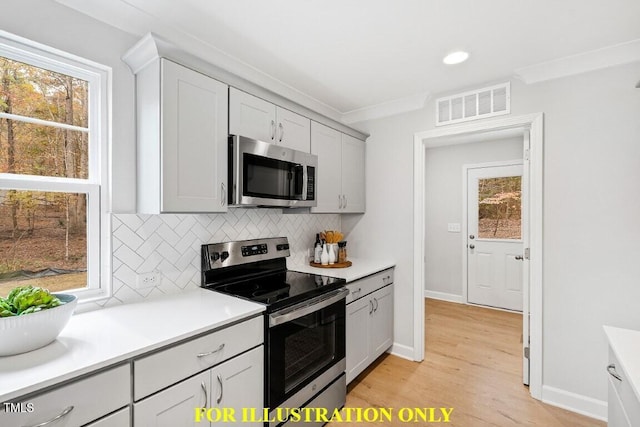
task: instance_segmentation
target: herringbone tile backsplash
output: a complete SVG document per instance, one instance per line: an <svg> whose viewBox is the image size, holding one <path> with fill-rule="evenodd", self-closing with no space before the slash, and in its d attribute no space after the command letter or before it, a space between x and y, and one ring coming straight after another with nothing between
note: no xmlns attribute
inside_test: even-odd
<svg viewBox="0 0 640 427"><path fill-rule="evenodd" d="M112 243L113 297L98 305L107 306L141 300L156 295L175 293L200 286L200 250L201 244L268 237L287 236L291 247L291 262L305 262L308 248L312 247L317 232L327 229L340 230L341 222L339 214L284 213L280 210L268 209L230 209L228 213L205 215L179 214L148 215L130 214L113 214L112 219ZM136 287L136 275L155 271L161 272L160 286L140 289Z"/></svg>

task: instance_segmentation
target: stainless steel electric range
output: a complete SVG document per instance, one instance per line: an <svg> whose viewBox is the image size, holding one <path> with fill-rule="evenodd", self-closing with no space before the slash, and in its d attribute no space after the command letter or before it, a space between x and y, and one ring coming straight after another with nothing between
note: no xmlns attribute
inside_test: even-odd
<svg viewBox="0 0 640 427"><path fill-rule="evenodd" d="M330 413L344 405L346 396L345 361L345 299L348 291L345 287L345 280L318 275L288 271L286 267L286 257L290 255L287 237L280 237L202 245L202 287L258 302L266 305L265 324L265 389L266 403L270 411L271 427L287 423L276 416L289 409L296 409L304 407L327 408Z"/></svg>

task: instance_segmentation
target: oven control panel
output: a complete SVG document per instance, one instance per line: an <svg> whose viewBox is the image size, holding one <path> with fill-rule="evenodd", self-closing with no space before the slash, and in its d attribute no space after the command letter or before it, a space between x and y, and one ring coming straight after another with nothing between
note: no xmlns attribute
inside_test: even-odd
<svg viewBox="0 0 640 427"><path fill-rule="evenodd" d="M247 246L242 246L241 249L242 256L245 257L257 255L267 254L268 253L268 249L267 244L255 244L257 245Z"/></svg>
<svg viewBox="0 0 640 427"><path fill-rule="evenodd" d="M201 248L202 274L210 270L224 268L261 261L280 259L284 260L285 257L290 256L290 246L287 237L276 237L274 238L266 238L228 242L204 244Z"/></svg>

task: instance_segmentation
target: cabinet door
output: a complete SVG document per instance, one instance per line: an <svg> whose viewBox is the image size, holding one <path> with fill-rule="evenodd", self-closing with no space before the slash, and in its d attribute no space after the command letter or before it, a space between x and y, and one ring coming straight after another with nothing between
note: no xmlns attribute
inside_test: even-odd
<svg viewBox="0 0 640 427"><path fill-rule="evenodd" d="M346 134L342 134L342 187L343 201L342 212L349 213L365 213L365 143Z"/></svg>
<svg viewBox="0 0 640 427"><path fill-rule="evenodd" d="M311 133L310 129L311 123L310 119L285 109L277 107L277 144L289 148L309 153L310 151L310 143Z"/></svg>
<svg viewBox="0 0 640 427"><path fill-rule="evenodd" d="M351 381L369 365L370 361L369 350L370 352L370 335L369 330L373 307L370 295L352 302L346 306L346 372L347 384Z"/></svg>
<svg viewBox="0 0 640 427"><path fill-rule="evenodd" d="M229 97L229 133L233 135L239 135L266 142L275 142L277 125L276 120L276 105L241 91L234 88L230 88Z"/></svg>
<svg viewBox="0 0 640 427"><path fill-rule="evenodd" d="M235 426L262 426L261 422L250 422L251 416L243 413L243 407L247 411L251 411L251 408L255 408L256 419L260 419L264 405L264 353L262 345L252 350L211 369L212 392L210 399L211 408L220 408L235 416L235 422L231 423ZM232 420L228 419L212 423L212 426L218 426L229 425Z"/></svg>
<svg viewBox="0 0 640 427"><path fill-rule="evenodd" d="M131 425L130 420L130 408L128 407L123 409L101 419L92 423L86 425L85 427L128 427Z"/></svg>
<svg viewBox="0 0 640 427"><path fill-rule="evenodd" d="M631 427L631 424L625 411L622 402L613 382L617 380L610 378L608 380L608 427Z"/></svg>
<svg viewBox="0 0 640 427"><path fill-rule="evenodd" d="M311 212L318 213L339 213L341 204L341 183L342 179L341 174L341 151L342 141L340 132L318 123L312 121L311 126L311 153L318 155L318 166L316 187L317 207L311 208Z"/></svg>
<svg viewBox="0 0 640 427"><path fill-rule="evenodd" d="M162 59L162 70L161 114L162 120L162 167L161 212L226 212L227 148L228 86L209 77L167 60Z"/></svg>
<svg viewBox="0 0 640 427"><path fill-rule="evenodd" d="M202 419L197 418L195 408L208 408L211 394L210 379L210 371L205 372L183 381L169 388L139 402L134 404L134 427L173 427L206 426L210 424L204 414Z"/></svg>
<svg viewBox="0 0 640 427"><path fill-rule="evenodd" d="M372 315L371 332L371 346L370 353L373 360L385 352L393 344L393 285L389 285L371 294L374 306L374 310Z"/></svg>

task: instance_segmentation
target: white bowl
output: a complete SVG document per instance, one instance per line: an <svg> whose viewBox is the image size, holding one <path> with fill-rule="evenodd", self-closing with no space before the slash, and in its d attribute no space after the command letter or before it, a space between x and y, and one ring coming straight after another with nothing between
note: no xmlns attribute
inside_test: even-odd
<svg viewBox="0 0 640 427"><path fill-rule="evenodd" d="M54 341L68 322L77 304L77 296L69 294L54 294L63 303L59 306L26 315L0 318L0 356L10 356L38 349Z"/></svg>

